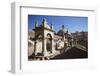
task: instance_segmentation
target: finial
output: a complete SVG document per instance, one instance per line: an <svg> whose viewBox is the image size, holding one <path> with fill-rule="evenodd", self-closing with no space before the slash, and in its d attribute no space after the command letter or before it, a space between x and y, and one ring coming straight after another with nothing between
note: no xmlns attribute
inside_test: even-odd
<svg viewBox="0 0 100 76"><path fill-rule="evenodd" d="M51 29L53 29L53 25L51 23Z"/></svg>
<svg viewBox="0 0 100 76"><path fill-rule="evenodd" d="M35 28L38 27L38 21L35 21Z"/></svg>
<svg viewBox="0 0 100 76"><path fill-rule="evenodd" d="M62 25L62 29L66 28L64 27L66 26Z"/></svg>
<svg viewBox="0 0 100 76"><path fill-rule="evenodd" d="M46 27L47 23L45 17L42 22L43 27Z"/></svg>

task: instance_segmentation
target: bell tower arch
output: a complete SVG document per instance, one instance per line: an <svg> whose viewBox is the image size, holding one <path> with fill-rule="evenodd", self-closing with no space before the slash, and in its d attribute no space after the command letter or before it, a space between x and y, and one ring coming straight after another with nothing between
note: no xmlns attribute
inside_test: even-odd
<svg viewBox="0 0 100 76"><path fill-rule="evenodd" d="M41 26L38 26L38 22L35 22L35 28L33 29L35 32L35 36L34 40L35 44L34 45L34 54L37 55L39 53L41 53L42 56L49 56L51 52L52 54L54 51L54 39L53 41L54 35L53 27L51 24L51 27L48 25L46 19L43 19L42 24ZM38 44L40 45L36 45L40 42L37 40L40 40L42 45ZM38 48L41 47L41 49Z"/></svg>

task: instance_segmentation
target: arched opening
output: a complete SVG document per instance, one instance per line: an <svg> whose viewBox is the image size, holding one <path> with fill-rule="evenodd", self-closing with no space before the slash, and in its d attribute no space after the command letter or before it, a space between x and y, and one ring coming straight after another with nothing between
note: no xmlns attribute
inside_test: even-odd
<svg viewBox="0 0 100 76"><path fill-rule="evenodd" d="M53 53L52 52L52 38L51 34L47 34L47 38L46 45L47 52Z"/></svg>

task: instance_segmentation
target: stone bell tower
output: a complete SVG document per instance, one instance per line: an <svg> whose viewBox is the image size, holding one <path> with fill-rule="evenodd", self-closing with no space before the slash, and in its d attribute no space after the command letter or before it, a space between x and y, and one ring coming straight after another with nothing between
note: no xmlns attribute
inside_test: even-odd
<svg viewBox="0 0 100 76"><path fill-rule="evenodd" d="M33 29L35 32L35 40L34 49L35 47L34 52L36 56L38 53L41 53L42 56L49 56L51 52L52 54L54 51L54 39L53 41L54 35L53 26L51 27L48 25L46 19L43 19L42 24L40 27L36 21L35 26L35 28ZM37 47L38 46L40 45L37 45L38 41L37 43L37 40L40 39L42 40L42 51L39 51ZM41 35L41 38L39 38L39 35ZM40 46L40 47L41 47L41 46Z"/></svg>

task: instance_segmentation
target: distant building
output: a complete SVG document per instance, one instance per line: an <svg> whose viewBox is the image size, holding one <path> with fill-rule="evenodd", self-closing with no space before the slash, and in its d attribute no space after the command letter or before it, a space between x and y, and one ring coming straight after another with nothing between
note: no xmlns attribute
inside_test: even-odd
<svg viewBox="0 0 100 76"><path fill-rule="evenodd" d="M74 33L71 33L74 39L74 44L79 44L85 47L87 51L88 49L88 32L83 32L85 31L78 32L78 31Z"/></svg>

